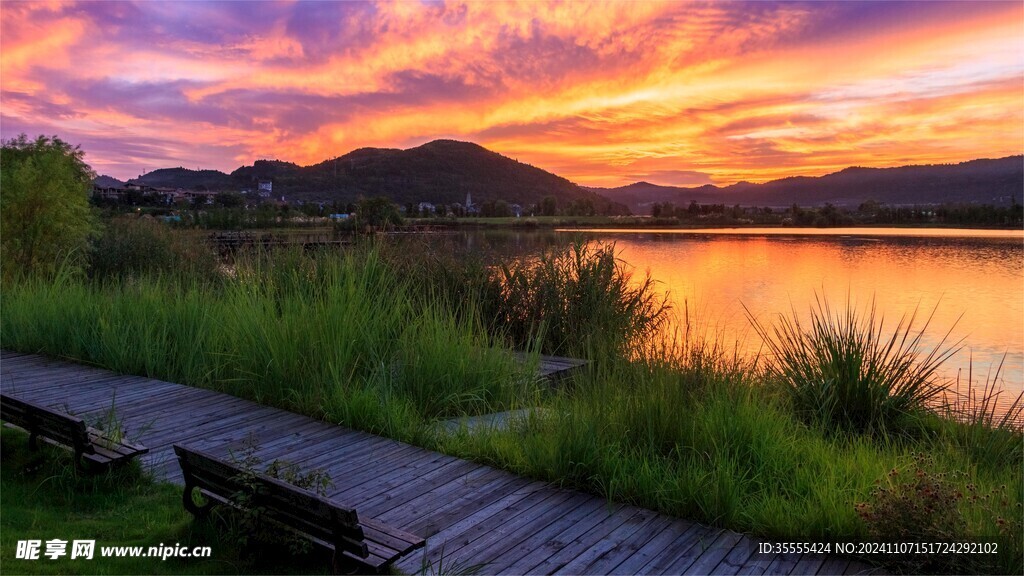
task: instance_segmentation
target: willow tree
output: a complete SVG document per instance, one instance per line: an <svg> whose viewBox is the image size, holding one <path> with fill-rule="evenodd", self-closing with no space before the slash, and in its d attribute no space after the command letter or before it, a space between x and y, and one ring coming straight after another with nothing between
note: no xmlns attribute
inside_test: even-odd
<svg viewBox="0 0 1024 576"><path fill-rule="evenodd" d="M80 263L86 255L89 239L97 227L97 218L88 201L93 171L83 160L83 153L78 146L73 146L56 137L41 136L31 141L23 134L16 138L2 142L0 150L0 265L6 278L23 274L50 273L63 262Z"/></svg>

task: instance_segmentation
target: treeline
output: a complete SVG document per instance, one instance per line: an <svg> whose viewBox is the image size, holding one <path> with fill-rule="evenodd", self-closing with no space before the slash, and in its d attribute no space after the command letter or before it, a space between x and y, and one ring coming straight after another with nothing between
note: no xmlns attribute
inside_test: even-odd
<svg viewBox="0 0 1024 576"><path fill-rule="evenodd" d="M686 206L677 206L670 202L652 204L651 216L667 223L748 224L810 227L834 227L876 225L925 225L1019 227L1024 226L1024 206L1013 200L1009 206L1000 206L977 204L954 204L899 206L891 206L872 201L862 203L855 209L837 206L829 203L819 207L804 207L794 204L788 208L780 208L716 204L701 204L693 202Z"/></svg>

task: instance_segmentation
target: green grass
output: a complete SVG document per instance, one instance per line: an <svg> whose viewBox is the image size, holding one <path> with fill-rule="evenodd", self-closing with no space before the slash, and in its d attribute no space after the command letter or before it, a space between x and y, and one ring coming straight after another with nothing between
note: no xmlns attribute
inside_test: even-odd
<svg viewBox="0 0 1024 576"><path fill-rule="evenodd" d="M181 487L152 482L140 474L138 466L123 468L94 476L80 476L75 473L69 452L48 446L36 453L27 448L27 435L19 431L4 430L0 436L4 461L0 474L0 501L3 513L0 517L0 571L6 574L224 574L275 573L324 573L329 561L317 553L276 563L269 555L255 557L222 540L219 526L211 522L195 522L181 505ZM161 547L211 547L209 558L102 557L103 547ZM43 542L38 560L16 559L18 540L39 540ZM95 540L94 558L69 558L73 540ZM67 554L54 560L46 556L46 541L55 539L68 541Z"/></svg>
<svg viewBox="0 0 1024 576"><path fill-rule="evenodd" d="M945 390L935 377L937 369L959 349L957 343L947 347L945 336L929 351L922 350L922 341L929 322L918 328L915 324L916 312L899 320L888 334L884 319L877 316L873 303L862 315L849 301L843 311L834 312L827 299L818 298L816 307L810 310L810 327L803 327L795 310L792 317L783 317L771 328L763 326L748 314L756 330L768 348L767 377L781 382L789 392L796 409L806 420L827 429L839 429L858 432L896 431L907 419L924 412L940 398Z"/></svg>
<svg viewBox="0 0 1024 576"><path fill-rule="evenodd" d="M1023 556L1020 506L1024 498L1021 431L1011 422L998 418L986 398L937 410L927 401L900 401L905 380L930 394L933 368L944 352L918 354L917 333L906 321L890 335L872 318L821 310L810 329L791 323L778 334L791 344L796 369L789 373L783 364L767 377L757 367L729 356L723 347L684 334L682 346L655 334L665 311L649 283L633 283L611 249L580 245L568 250L498 268L436 256L398 254L372 245L311 255L294 252L254 255L236 262L232 276L214 284L181 276L154 274L89 281L67 274L50 281L28 280L7 285L0 294L0 335L5 347L80 360L117 370L211 388L410 442L664 512L785 541L864 541L873 527L858 511L868 504L911 532L931 522L914 500L880 501L876 486L928 454L928 475L947 474L952 489L966 495L953 503L956 539L999 543L1000 554L983 558L951 555L944 571L1021 573ZM603 356L557 392L546 392L500 348L508 343ZM452 416L541 406L515 431L439 436L434 421ZM823 379L835 384L815 392L829 418L807 417L813 407L784 379L795 374L808 384ZM855 399L866 407L846 426L843 413ZM859 385L870 389L858 400Z"/></svg>

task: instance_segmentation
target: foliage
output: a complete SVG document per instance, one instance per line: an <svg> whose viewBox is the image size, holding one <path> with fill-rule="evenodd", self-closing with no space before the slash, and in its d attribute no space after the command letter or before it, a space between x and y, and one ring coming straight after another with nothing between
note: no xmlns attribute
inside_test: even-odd
<svg viewBox="0 0 1024 576"><path fill-rule="evenodd" d="M1021 521L1019 503L1014 515L1004 486L979 495L976 485L968 483L965 492L958 487L965 475L961 472L952 473L936 472L933 457L920 453L914 455L913 462L907 466L892 468L884 478L877 481L868 501L857 503L857 514L867 526L869 541L883 543L965 543L972 542L993 545L993 540L984 535L971 533L961 507L965 499L985 509L999 532L1019 534ZM941 554L902 553L884 555L887 565L911 573L968 573L984 569L992 570L997 566L983 555L969 554ZM1002 554L1011 555L1014 551L1004 549Z"/></svg>
<svg viewBox="0 0 1024 576"><path fill-rule="evenodd" d="M264 468L262 458L258 456L259 446L254 436L250 435L239 452L229 451L229 461L241 470L233 480L241 484L244 489L231 495L232 502L238 506L229 523L228 538L244 548L283 545L294 555L305 554L311 550L311 544L309 540L287 530L280 530L278 526L267 521L266 513L258 504L258 475L262 474L323 496L332 485L330 474L320 468L303 473L296 464L276 459Z"/></svg>
<svg viewBox="0 0 1024 576"><path fill-rule="evenodd" d="M857 502L871 502L874 481L917 452L926 452L955 488L968 496L973 483L980 498L963 497L958 504L964 521L960 536L999 543L1000 551L976 571L1019 573L1021 527L1012 521L1023 495L1021 465L1001 452L968 448L976 437L959 423L928 416L929 433L897 438L884 434L845 434L806 425L793 415L790 391L730 354L732 349L689 329L678 338L646 335L623 356L609 354L557 390L544 393L530 385L529 372L509 364L507 354L480 352L496 345L498 334L516 335L499 320L486 329L480 325L503 303L503 272L480 261L410 249L408 243L386 250L376 241L324 252L280 251L241 255L222 283L209 285L167 275L98 283L65 274L50 282L27 279L0 293L0 337L8 348L77 358L112 369L211 388L494 465L522 474L674 515L786 541L866 541L868 528L855 509ZM625 325L613 316L586 316L595 301L615 311L614 298L587 299L576 275L579 269L608 271L608 258L592 248L590 258L604 258L605 265L555 266L543 273L541 259L509 263L508 269L526 269L530 286L545 294L569 294L579 309L566 316L587 320L593 342ZM459 413L493 412L539 406L513 431L439 433L435 419ZM844 317L821 313L841 334ZM904 329L908 346L917 334ZM618 286L598 280L587 285ZM888 432L893 421L878 425Z"/></svg>
<svg viewBox="0 0 1024 576"><path fill-rule="evenodd" d="M577 355L598 359L605 355L627 357L643 342L656 334L667 318L668 305L664 298L657 295L653 280L648 277L634 283L630 272L616 256L614 245L591 244L580 240L569 247L546 252L537 260L519 260L500 266L500 275L496 276L498 298L485 302L485 317L494 318L495 325L502 328L516 347L527 348L539 337L543 352L552 354Z"/></svg>
<svg viewBox="0 0 1024 576"><path fill-rule="evenodd" d="M90 253L89 276L100 278L138 275L148 273L185 273L208 279L214 276L217 266L215 254L201 243L193 241L150 217L120 216L109 221L104 231L96 240Z"/></svg>
<svg viewBox="0 0 1024 576"><path fill-rule="evenodd" d="M223 540L212 524L194 522L182 506L180 486L153 482L141 473L137 462L100 474L78 475L67 451L42 443L40 452L30 451L26 434L18 430L3 429L0 437L3 465L0 469L0 554L5 574L140 574L313 573L324 565L322 557L299 563L292 557L286 562L271 558L258 565L248 556L238 556ZM68 540L83 539L96 541L93 559L63 557L53 560L41 554L38 560L15 560L15 548L19 540L34 539L45 541L54 538ZM100 557L100 547L156 547L161 545L186 547L209 546L213 554L208 558L186 558L170 557L163 561L147 557Z"/></svg>
<svg viewBox="0 0 1024 576"><path fill-rule="evenodd" d="M958 425L943 427L948 441L979 461L997 461L1020 467L1024 464L1024 431L1021 426L1024 421L1024 392L1019 393L1014 399L1004 404L998 402L1005 391L998 388L1003 361L980 388L973 386L973 363L968 371L966 391L962 391L959 375L956 386L942 404L945 419Z"/></svg>
<svg viewBox="0 0 1024 576"><path fill-rule="evenodd" d="M391 200L385 197L362 198L358 203L356 212L357 224L361 227L368 226L374 229L378 229L401 224L401 217L399 213L398 208Z"/></svg>
<svg viewBox="0 0 1024 576"><path fill-rule="evenodd" d="M946 347L947 334L922 358L922 340L929 322L915 333L916 312L899 320L890 336L886 336L883 318L876 318L874 303L863 318L848 301L844 314L834 313L826 299L817 298L817 307L810 310L810 327L805 329L795 311L792 319L784 317L770 330L759 323L747 312L752 324L768 348L767 369L769 376L784 384L800 416L827 429L835 428L857 432L881 431L904 422L906 417L925 413L941 396L945 388L934 381L937 368L958 350L957 346Z"/></svg>
<svg viewBox="0 0 1024 576"><path fill-rule="evenodd" d="M0 251L5 277L36 273L51 274L64 259L71 258L77 262L85 256L88 240L96 231L97 219L88 202L93 171L83 160L84 152L58 138L41 136L31 141L24 134L2 143L0 153L0 228L4 231L0 240Z"/></svg>

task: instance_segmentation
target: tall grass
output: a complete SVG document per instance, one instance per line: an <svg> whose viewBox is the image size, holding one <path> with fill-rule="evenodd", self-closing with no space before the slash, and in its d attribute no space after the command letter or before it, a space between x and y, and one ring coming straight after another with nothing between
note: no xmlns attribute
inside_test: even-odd
<svg viewBox="0 0 1024 576"><path fill-rule="evenodd" d="M599 245L578 240L570 246L546 252L536 259L522 259L500 265L498 298L485 302L489 316L508 333L514 343L524 345L539 337L545 353L583 356L597 360L630 357L651 338L656 335L667 319L668 303L657 291L650 276L634 283L631 271L616 257L614 245Z"/></svg>
<svg viewBox="0 0 1024 576"><path fill-rule="evenodd" d="M378 408L359 418L373 430L396 429L397 421L409 424L401 436L413 434L415 422L454 414L498 411L515 406L533 384L518 363L500 349L472 315L456 315L442 304L412 305L407 282L394 270L384 266L376 250L371 248L340 254L313 256L300 253L252 254L235 263L234 276L213 287L162 274L87 283L67 274L52 282L29 280L6 287L0 300L4 311L0 332L4 346L90 362L116 370L207 387L343 422L352 415L348 407L353 398L373 396Z"/></svg>
<svg viewBox="0 0 1024 576"><path fill-rule="evenodd" d="M769 375L785 385L800 416L821 426L858 432L891 430L906 421L907 417L925 413L941 398L946 387L936 379L936 369L959 350L959 342L947 347L949 333L925 353L923 339L931 317L919 329L915 325L917 311L900 319L889 334L883 318L877 316L873 302L862 315L849 301L843 311L834 312L826 297L816 297L816 306L810 310L810 326L805 328L794 310L792 318L783 317L771 328L764 327L747 311L748 317L769 350L766 367Z"/></svg>
<svg viewBox="0 0 1024 576"><path fill-rule="evenodd" d="M6 285L0 295L0 341L4 347L87 361L117 370L216 389L496 465L509 470L685 517L789 541L858 541L870 536L856 505L872 502L874 488L894 469L905 469L920 451L929 454L936 472L956 472L953 490L991 494L1005 486L997 502L964 498L954 503L963 519L956 536L964 541L999 542L1000 552L989 565L960 564L953 569L1021 573L1021 526L995 521L1019 513L1024 494L1019 432L1007 431L986 399L960 407L968 422L937 420L930 433L899 437L859 432L899 430L898 421L937 399L931 376L950 348L921 351L923 337L909 317L887 334L873 311L835 313L822 301L807 330L795 319L761 335L775 340L773 371L766 373L689 331L678 337L655 335L666 309L649 282L633 283L611 248L581 245L497 269L441 256L412 257L367 244L339 253L276 252L241 255L229 275L214 283L163 273L110 277L102 281L64 273L54 281L30 280ZM500 349L508 343L542 344L546 351L600 353L602 360L560 390L542 393L529 372ZM432 419L539 405L515 430L439 435ZM892 510L883 520L913 521L913 507L876 506L872 510ZM828 432L806 420L839 429Z"/></svg>

